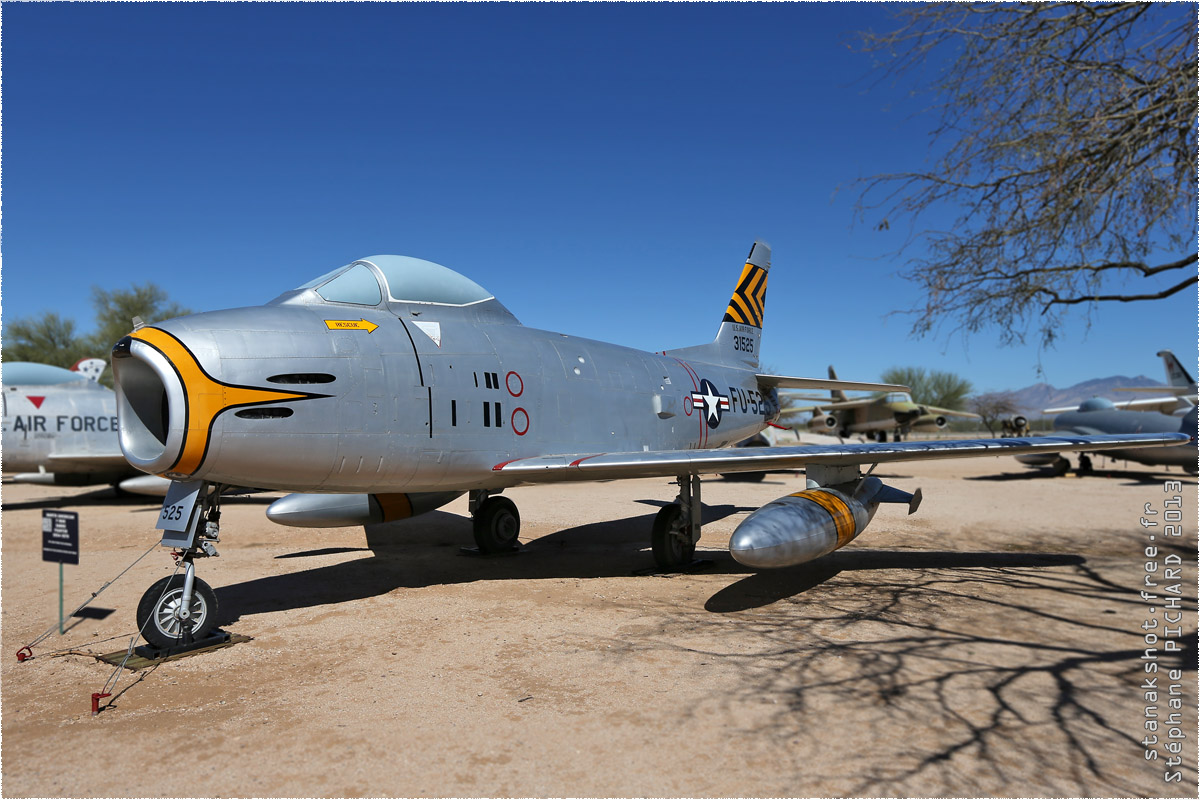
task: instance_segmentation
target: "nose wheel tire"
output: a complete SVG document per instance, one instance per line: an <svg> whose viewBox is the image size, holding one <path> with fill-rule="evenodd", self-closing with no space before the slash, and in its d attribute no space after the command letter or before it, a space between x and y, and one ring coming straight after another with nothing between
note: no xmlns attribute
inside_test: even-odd
<svg viewBox="0 0 1200 800"><path fill-rule="evenodd" d="M515 504L510 500L501 496L493 496L484 501L474 513L473 524L473 532L476 543L481 552L491 554L511 551L517 547L520 525L520 517Z"/></svg>
<svg viewBox="0 0 1200 800"><path fill-rule="evenodd" d="M672 503L663 507L656 516L652 528L652 549L657 566L664 570L674 570L687 565L694 560L695 546L686 533L681 504Z"/></svg>
<svg viewBox="0 0 1200 800"><path fill-rule="evenodd" d="M180 618L181 604L185 579L184 575L174 575L155 582L143 595L138 605L136 616L138 627L147 642L153 646L162 649L182 644L185 624L189 627L193 639L201 639L213 630L216 623L217 601L213 590L203 581L198 578L194 579L189 614L186 620Z"/></svg>

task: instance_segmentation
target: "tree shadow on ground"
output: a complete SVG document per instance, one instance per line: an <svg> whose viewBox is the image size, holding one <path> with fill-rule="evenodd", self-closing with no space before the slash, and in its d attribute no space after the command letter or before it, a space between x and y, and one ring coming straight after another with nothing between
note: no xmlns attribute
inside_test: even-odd
<svg viewBox="0 0 1200 800"><path fill-rule="evenodd" d="M1161 770L1142 765L1142 717L1145 643L1138 625L1147 615L1136 582L1123 585L1075 554L914 552L850 549L793 569L750 575L713 594L702 611L675 608L657 630L634 637L614 637L608 645L646 659L701 657L740 676L729 694L704 699L703 710L745 715L745 708L775 709L753 733L778 743L781 767L795 770L801 794L880 795L1139 795L1188 792L1161 783ZM1195 730L1196 631L1183 627L1180 653L1158 652L1159 670L1178 669L1184 672L1183 730ZM827 747L822 735L830 723L857 733L853 765L834 773L820 773L803 756ZM1185 765L1183 784L1196 785L1195 764ZM1195 600L1184 598L1185 619L1194 620Z"/></svg>

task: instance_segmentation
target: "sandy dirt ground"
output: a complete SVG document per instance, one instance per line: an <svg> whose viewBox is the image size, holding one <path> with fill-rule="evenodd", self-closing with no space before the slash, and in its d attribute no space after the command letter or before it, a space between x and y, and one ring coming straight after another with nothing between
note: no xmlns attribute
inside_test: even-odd
<svg viewBox="0 0 1200 800"><path fill-rule="evenodd" d="M222 626L253 641L136 672L125 671L99 716L90 716L90 699L115 671L87 655L123 649L135 631L134 610L143 590L173 569L169 553L159 547L92 603L108 616L70 620L20 664L14 653L57 620L58 566L41 561L41 511L50 507L80 511L82 563L65 568L68 612L153 545L157 504L100 490L4 485L2 519L2 788L4 796L1196 796L1196 480L1134 467L1111 477L1043 477L1006 457L893 465L876 473L901 489L924 488L925 504L910 518L900 506L884 506L869 529L844 550L802 567L755 575L734 562L724 547L737 523L761 504L804 487L802 475L772 475L759 484L705 480L704 570L684 575L633 574L654 564L647 541L654 512L675 493L665 479L525 488L507 492L523 513L522 553L488 560L459 554L472 540L465 498L425 517L382 528L309 531L274 526L262 514L272 496L229 500L223 507L221 557L199 562L199 574L216 589ZM1161 654L1157 702L1144 697L1144 620L1162 617L1137 595L1146 575L1144 509L1181 494L1186 537L1166 543L1153 560L1160 571L1171 553L1183 560L1183 658ZM1166 735L1168 667L1182 668L1183 779L1164 783L1165 763L1144 760L1145 707L1154 704ZM1180 492L1163 490L1167 478L1182 481Z"/></svg>

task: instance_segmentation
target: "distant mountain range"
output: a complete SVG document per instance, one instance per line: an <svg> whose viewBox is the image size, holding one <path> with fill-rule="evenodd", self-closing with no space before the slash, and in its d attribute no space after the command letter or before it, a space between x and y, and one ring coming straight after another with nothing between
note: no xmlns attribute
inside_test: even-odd
<svg viewBox="0 0 1200 800"><path fill-rule="evenodd" d="M1148 393L1136 393L1113 391L1119 387L1152 386L1166 386L1162 382L1142 375L1132 377L1116 376L1086 381L1067 388L1059 389L1047 383L1038 383L1013 392L1015 401L1025 414L1031 418L1042 416L1043 409L1055 407L1075 406L1088 399L1099 396L1115 401L1154 397L1155 395Z"/></svg>

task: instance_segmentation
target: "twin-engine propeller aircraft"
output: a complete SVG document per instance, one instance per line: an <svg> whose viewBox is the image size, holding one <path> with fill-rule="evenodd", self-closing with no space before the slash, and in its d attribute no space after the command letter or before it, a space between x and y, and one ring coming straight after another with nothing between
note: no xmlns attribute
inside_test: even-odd
<svg viewBox="0 0 1200 800"><path fill-rule="evenodd" d="M760 508L740 524L729 543L734 559L753 568L800 564L844 546L864 529L881 503L902 503L914 511L921 498L861 475L859 465L915 459L1166 445L1188 438L1177 434L758 448L725 448L758 433L779 415L777 389L904 391L900 386L759 374L759 356L770 249L756 241L743 268L714 342L656 354L526 327L477 283L440 265L408 257L374 256L340 267L261 306L203 313L138 328L113 347L122 451L133 466L175 480L159 516L163 545L180 549L183 572L152 585L138 606L138 624L147 640L162 647L207 633L215 621L215 595L195 574L193 559L215 553L221 492L235 486L298 492L275 501L267 515L278 523L308 527L357 525L394 520L428 511L468 492L476 543L485 553L509 550L517 543L520 514L502 490L522 484L660 476L678 480L678 498L658 512L650 533L654 558L664 571L690 564L701 532L701 474L806 467L808 487Z"/></svg>

